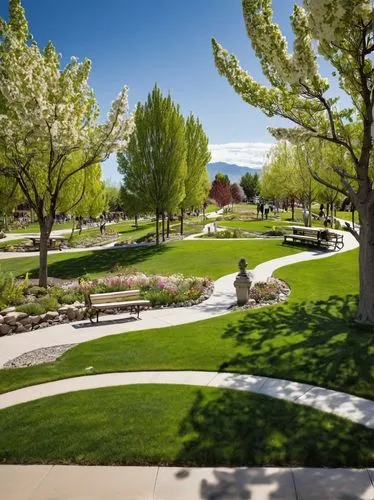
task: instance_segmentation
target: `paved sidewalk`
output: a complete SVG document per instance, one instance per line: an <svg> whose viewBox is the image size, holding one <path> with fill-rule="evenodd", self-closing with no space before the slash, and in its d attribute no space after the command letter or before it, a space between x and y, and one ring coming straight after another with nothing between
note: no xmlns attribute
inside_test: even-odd
<svg viewBox="0 0 374 500"><path fill-rule="evenodd" d="M0 473L1 500L235 500L374 500L374 469L326 469L304 468L212 468L152 467L59 466L47 465L25 466L1 465Z"/></svg>
<svg viewBox="0 0 374 500"><path fill-rule="evenodd" d="M156 309L143 312L141 321L130 319L127 313L107 317L106 321L104 317L98 325L91 325L88 320L77 323L62 324L40 330L9 336L0 337L0 368L8 361L26 352L45 347L84 342L96 339L104 336L132 331L160 328L194 322L229 313L232 305L236 303L236 293L233 285L237 272L218 279L215 283L214 292L210 298L198 305L190 307ZM339 252L333 252L314 250L302 252L265 262L254 269L254 282L265 281L271 276L276 269L290 264L323 258L328 258L357 247L357 242L351 234L345 232L345 247Z"/></svg>
<svg viewBox="0 0 374 500"><path fill-rule="evenodd" d="M176 384L222 388L260 394L314 408L349 420L374 429L374 401L368 400L345 393L301 383L261 376L203 371L148 371L144 372L120 372L76 377L30 386L6 393L0 395L0 410L16 405L55 395L106 387L123 386L138 384Z"/></svg>

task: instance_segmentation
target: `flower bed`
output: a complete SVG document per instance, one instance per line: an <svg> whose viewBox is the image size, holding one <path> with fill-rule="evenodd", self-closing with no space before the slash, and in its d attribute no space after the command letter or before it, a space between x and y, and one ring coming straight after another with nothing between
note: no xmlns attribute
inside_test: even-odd
<svg viewBox="0 0 374 500"><path fill-rule="evenodd" d="M92 293L100 293L139 289L142 297L150 301L153 307L165 307L190 306L198 303L208 298L213 290L213 282L207 278L187 277L180 275L163 276L155 275L148 276L142 273L122 269L121 273L101 279L93 279L85 278L77 282L68 282L55 286L51 286L46 289L36 286L30 286L27 276L23 282L16 281L10 273L4 273L0 280L0 307L4 308L0 312L0 335L22 333L56 324L85 319L87 310L88 295Z"/></svg>
<svg viewBox="0 0 374 500"><path fill-rule="evenodd" d="M135 272L115 275L100 279L91 280L89 279L81 279L79 289L86 297L90 294L97 293L113 292L126 290L139 289L141 293L142 298L149 300L153 307L164 306L178 306L183 305L187 306L195 304L209 297L213 284L208 278L192 277L186 277L182 275L172 275L168 276L152 275L148 276L142 273Z"/></svg>

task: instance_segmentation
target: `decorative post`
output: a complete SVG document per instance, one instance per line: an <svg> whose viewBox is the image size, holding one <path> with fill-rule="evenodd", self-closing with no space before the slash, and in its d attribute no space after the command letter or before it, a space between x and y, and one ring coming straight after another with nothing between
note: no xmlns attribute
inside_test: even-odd
<svg viewBox="0 0 374 500"><path fill-rule="evenodd" d="M246 271L247 263L245 259L241 258L238 264L240 271L236 277L234 284L236 289L237 301L237 306L242 306L248 303L249 297L249 291L251 286L252 278L253 277L251 273Z"/></svg>

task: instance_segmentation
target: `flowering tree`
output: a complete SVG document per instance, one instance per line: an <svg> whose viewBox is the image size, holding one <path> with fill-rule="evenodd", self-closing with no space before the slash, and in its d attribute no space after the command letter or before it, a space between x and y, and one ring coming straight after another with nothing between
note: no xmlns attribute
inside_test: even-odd
<svg viewBox="0 0 374 500"><path fill-rule="evenodd" d="M228 53L216 40L212 41L216 65L220 73L225 76L238 94L249 104L258 107L269 117L277 115L292 121L296 128L270 130L275 137L301 143L309 139L331 142L344 150L351 166L332 163L331 167L339 176L343 185L342 192L349 195L359 213L361 222L360 234L354 233L360 244L360 291L357 321L374 324L374 206L373 173L371 156L373 145L373 131L374 73L372 59L374 48L373 25L373 11L370 0L303 0L304 8L299 5L294 6L291 22L295 37L293 55L288 52L287 43L278 26L272 19L272 0L242 0L244 19L253 48L261 63L263 71L270 84L270 88L258 83L241 67L236 57ZM338 98L328 97L329 81L320 75L317 62L317 51L335 68L341 89L349 95L352 103L351 107L339 109L337 105ZM330 188L328 180L313 172L314 177Z"/></svg>
<svg viewBox="0 0 374 500"><path fill-rule="evenodd" d="M128 106L126 86L113 103L105 124L98 124L99 111L93 91L88 85L91 64L88 59L80 63L74 57L64 69L60 69L60 57L51 42L44 50L40 50L29 34L27 21L20 0L9 0L9 22L0 19L0 173L16 180L37 216L40 227L40 263L39 278L40 286L47 286L47 246L56 211L64 192L68 192L68 185L76 182L78 173L103 161L112 153L125 148L132 129L132 119L126 116ZM85 184L79 184L81 188L77 199L71 201L73 207L84 196Z"/></svg>

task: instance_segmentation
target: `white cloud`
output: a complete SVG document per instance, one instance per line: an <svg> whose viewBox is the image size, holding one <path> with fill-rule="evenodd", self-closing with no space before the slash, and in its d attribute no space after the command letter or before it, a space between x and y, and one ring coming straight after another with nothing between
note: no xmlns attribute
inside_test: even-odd
<svg viewBox="0 0 374 500"><path fill-rule="evenodd" d="M265 160L267 154L273 143L247 142L239 142L235 143L217 144L210 144L209 147L212 157L211 162L221 162L232 163L240 166L255 167L261 167Z"/></svg>

